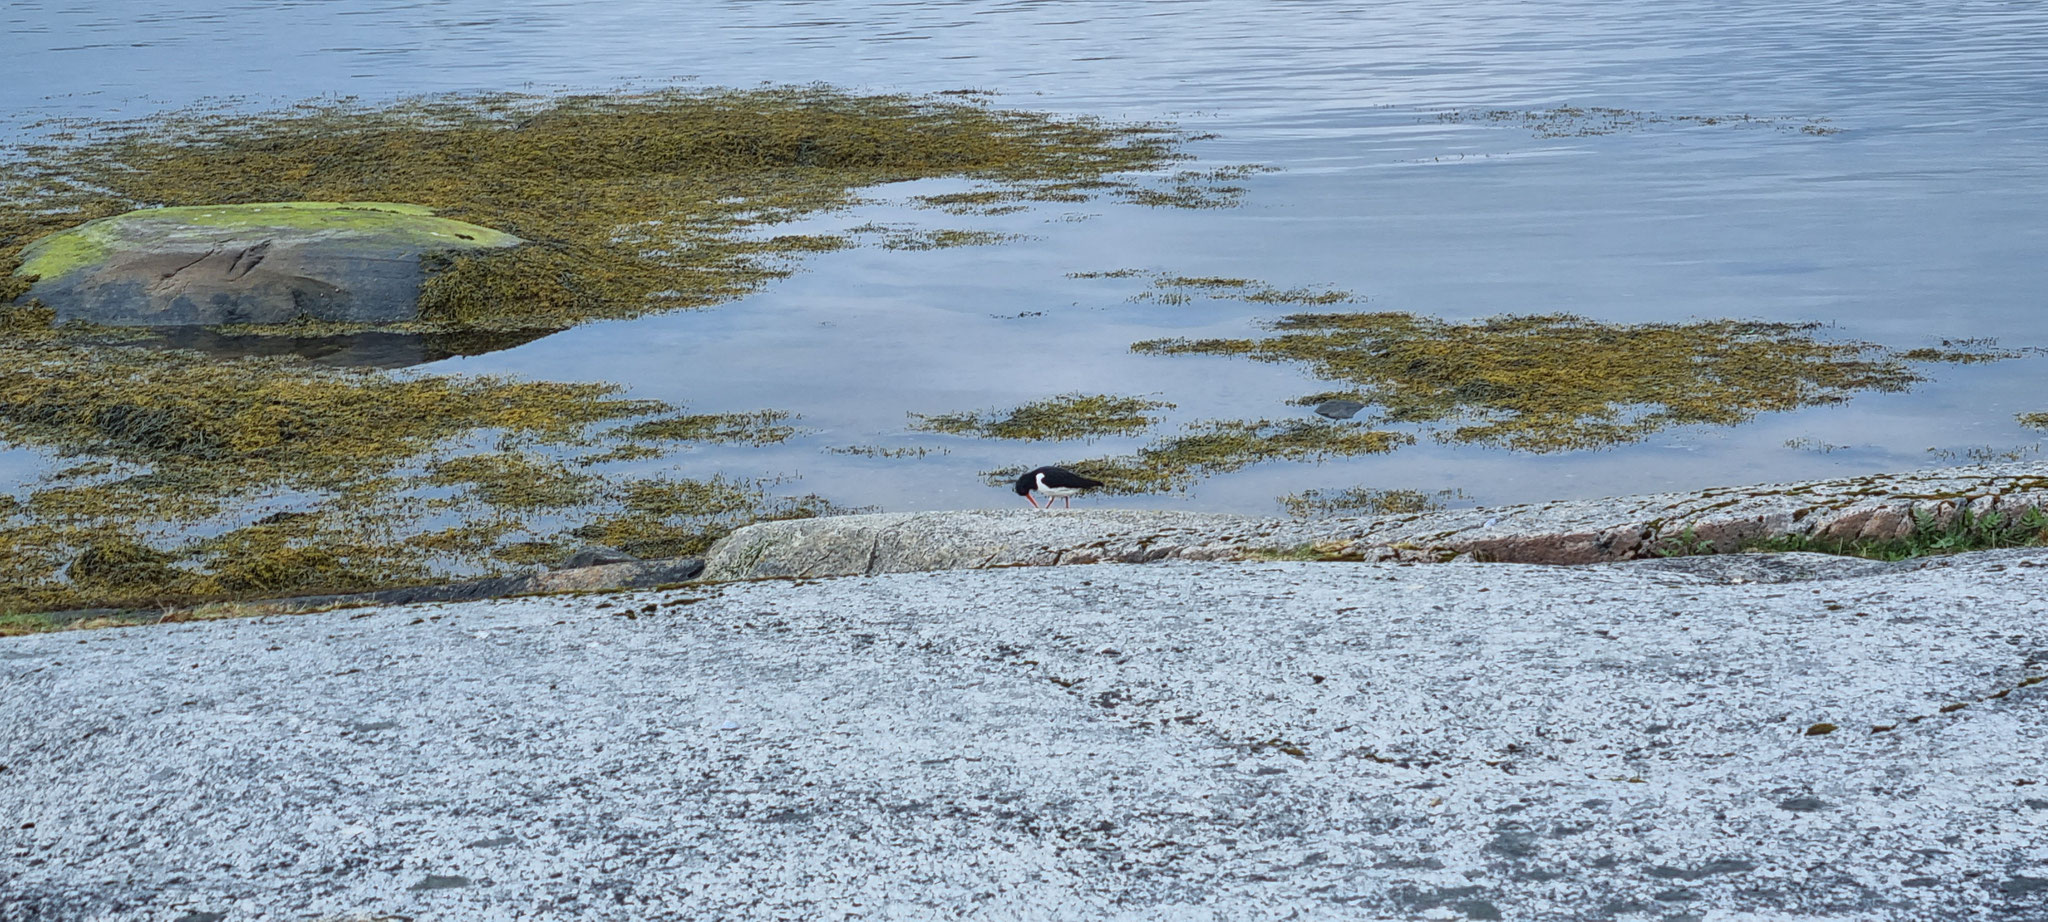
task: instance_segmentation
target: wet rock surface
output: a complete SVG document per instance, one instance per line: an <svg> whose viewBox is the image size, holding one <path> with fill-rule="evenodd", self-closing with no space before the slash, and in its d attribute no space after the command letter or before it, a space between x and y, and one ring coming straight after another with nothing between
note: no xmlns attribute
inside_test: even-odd
<svg viewBox="0 0 2048 922"><path fill-rule="evenodd" d="M433 216L428 208L396 204L296 202L225 206L198 206L144 210L89 222L36 242L24 251L21 273L40 277L27 294L56 311L57 319L120 326L275 325L304 320L359 324L387 323L417 319L419 294L427 275L424 256L517 244L519 239L487 228Z"/></svg>
<svg viewBox="0 0 2048 922"><path fill-rule="evenodd" d="M1738 566L1176 562L695 585L653 592L412 606L0 641L0 919L536 918L827 918L853 910L920 918L2023 919L2046 918L2048 681L2048 550L1978 552L1928 564L1831 566L1808 555Z"/></svg>

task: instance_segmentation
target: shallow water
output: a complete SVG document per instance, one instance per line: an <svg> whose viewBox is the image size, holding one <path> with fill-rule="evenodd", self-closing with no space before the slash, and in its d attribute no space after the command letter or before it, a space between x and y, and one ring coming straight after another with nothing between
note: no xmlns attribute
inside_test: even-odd
<svg viewBox="0 0 2048 922"><path fill-rule="evenodd" d="M828 230L874 220L1026 233L1029 241L918 253L868 248L812 257L800 274L718 308L586 326L505 351L435 362L426 369L612 382L704 412L775 407L800 413L803 436L769 448L712 447L645 464L648 470L788 477L782 489L892 510L1011 505L1016 497L981 483L980 470L1120 453L1145 438L1054 445L971 440L909 431L907 415L1007 407L1065 392L1153 395L1177 404L1157 433L1197 419L1287 417L1289 398L1327 388L1296 367L1204 356L1133 356L1129 343L1162 336L1245 336L1285 309L1231 302L1129 304L1143 279L1069 279L1069 272L1132 268L1352 289L1372 308L1457 318L1562 311L1615 322L1734 317L1829 323L1828 335L1903 349L1987 336L2008 347L2048 347L2048 41L2048 9L2032 3L1705 2L1676 4L1433 2L786 2L169 2L16 0L0 7L0 129L22 133L43 117L122 118L229 96L256 107L337 94L375 100L424 92L821 82L870 91L990 90L1001 105L1179 124L1217 136L1190 146L1202 165L1267 164L1238 208L1187 212L1102 202L969 219L882 202L815 222ZM1922 369L1931 380L1907 394L1869 394L1732 428L1678 428L1622 449L1541 455L1422 441L1388 455L1322 463L1271 463L1196 483L1183 495L1117 498L1116 504L1275 512L1275 496L1311 488L1454 489L1483 504L1846 474L1944 464L1942 451L2035 446L2013 414L2048 410L2041 357ZM1746 115L1781 121L1713 126L1666 122L1595 136L1539 137L1524 124L1438 118L1444 112L1569 105L1678 117ZM828 453L849 445L934 448L923 458L890 459ZM926 183L873 191L887 201L951 187ZM0 474L28 469L10 452Z"/></svg>

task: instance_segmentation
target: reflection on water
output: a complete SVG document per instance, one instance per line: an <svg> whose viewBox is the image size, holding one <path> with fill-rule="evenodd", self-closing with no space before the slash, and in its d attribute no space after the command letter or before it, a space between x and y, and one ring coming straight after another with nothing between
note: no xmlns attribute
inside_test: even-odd
<svg viewBox="0 0 2048 922"><path fill-rule="evenodd" d="M2036 4L1729 0L1710 4L1400 0L1372 4L1185 2L625 2L144 3L139 0L17 0L0 13L0 124L19 129L48 116L129 117L210 97L256 96L250 105L341 94L377 99L442 90L595 89L686 80L728 86L819 81L865 90L988 89L1002 105L1130 119L1165 118L1217 136L1190 148L1207 166L1270 164L1283 172L1246 176L1241 207L1195 213L1098 203L966 217L904 207L908 197L966 190L936 182L886 188L837 221L1027 236L998 246L929 251L862 249L812 257L805 272L727 306L582 327L514 348L440 362L436 369L624 382L637 394L709 411L775 408L796 412L804 433L779 445L650 461L650 468L778 476L842 504L904 509L1005 505L1015 498L984 485L979 472L1139 449L1149 436L1112 436L1092 444L992 442L914 431L910 414L988 413L1068 393L1128 395L1168 403L1153 436L1209 419L1281 419L1313 385L1299 369L1236 360L1131 354L1130 343L1161 338L1245 338L1285 311L1233 300L1129 301L1159 275L1235 277L1356 291L1367 306L1461 322L1493 315L1567 313L1620 324L1739 318L1826 325L1824 334L1903 350L1987 337L2008 348L2048 347L2048 157L2048 9ZM1385 455L1333 463L1265 463L1203 481L1188 493L1117 501L1272 513L1277 496L1311 490L1453 491L1485 503L1921 467L1945 451L2035 444L2014 414L2045 410L2039 357L1937 369L1915 390L1765 416L1737 427L1679 426L1631 448L1543 456L1423 439ZM1531 129L1564 108L1639 113L1623 131L1584 134ZM1444 114L1534 112L1528 119L1443 118ZM1069 275L1139 269L1123 282Z"/></svg>
<svg viewBox="0 0 2048 922"><path fill-rule="evenodd" d="M224 358L268 356L298 356L313 364L334 367L400 368L517 347L549 335L550 331L473 331L457 333L425 333L366 332L344 335L307 337L232 335L201 327L152 327L150 339L138 341L134 345L192 350Z"/></svg>

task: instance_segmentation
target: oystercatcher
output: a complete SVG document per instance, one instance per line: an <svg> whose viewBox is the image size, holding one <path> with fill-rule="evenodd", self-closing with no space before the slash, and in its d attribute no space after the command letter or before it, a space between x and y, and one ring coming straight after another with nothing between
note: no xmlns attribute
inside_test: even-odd
<svg viewBox="0 0 2048 922"><path fill-rule="evenodd" d="M1059 467L1045 466L1026 472L1015 482L1014 491L1025 498L1036 508L1040 508L1031 494L1034 490L1047 495L1047 502L1043 508L1051 508L1051 500L1056 497L1066 500L1067 507L1071 508L1071 497L1086 490L1102 486L1101 482Z"/></svg>

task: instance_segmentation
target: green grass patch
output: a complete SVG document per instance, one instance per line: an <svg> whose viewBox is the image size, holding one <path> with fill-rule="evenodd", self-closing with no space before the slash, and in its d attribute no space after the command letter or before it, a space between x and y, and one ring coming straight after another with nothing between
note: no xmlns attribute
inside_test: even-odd
<svg viewBox="0 0 2048 922"><path fill-rule="evenodd" d="M1913 531L1901 538L1884 540L1852 540L1796 535L1745 542L1741 550L1786 552L1799 551L1852 556L1889 561L1990 549L2048 546L2048 514L2036 507L2017 514L1994 512L1978 515L1965 510L1943 519L1927 513L1915 513Z"/></svg>

